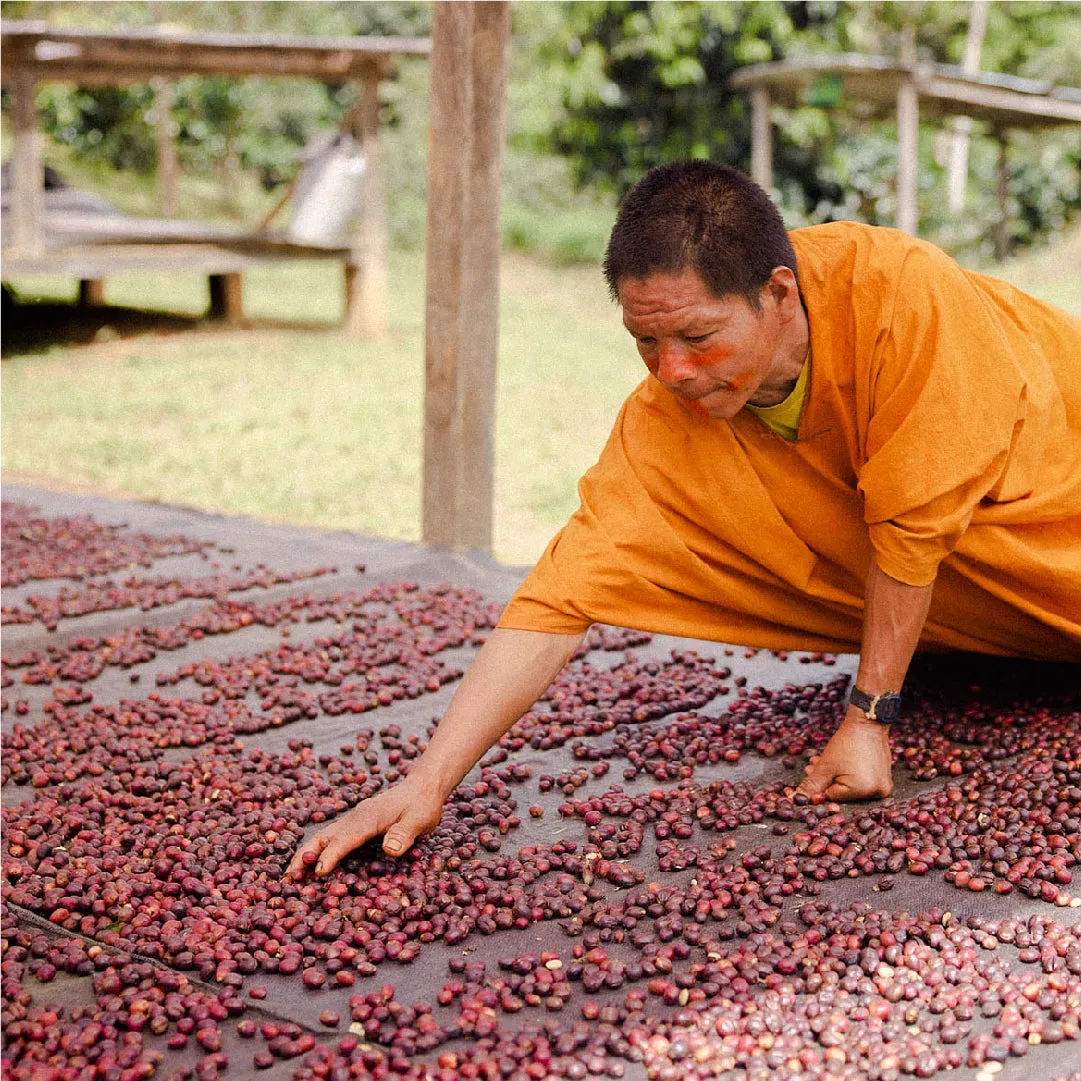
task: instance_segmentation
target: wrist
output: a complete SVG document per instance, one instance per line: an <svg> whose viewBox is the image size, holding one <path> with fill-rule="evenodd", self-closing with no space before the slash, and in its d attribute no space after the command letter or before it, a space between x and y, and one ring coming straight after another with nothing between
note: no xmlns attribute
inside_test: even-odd
<svg viewBox="0 0 1081 1081"><path fill-rule="evenodd" d="M429 760L429 755L420 755L405 779L416 792L418 800L425 802L433 801L442 807L461 781L461 777L456 778L445 769L438 762Z"/></svg>
<svg viewBox="0 0 1081 1081"><path fill-rule="evenodd" d="M891 726L869 719L863 711L850 703L847 708L841 725L849 729L858 728L875 733L887 742Z"/></svg>
<svg viewBox="0 0 1081 1081"><path fill-rule="evenodd" d="M901 693L897 690L870 691L858 681L850 688L848 700L849 706L857 708L870 720L886 726L899 719L902 701Z"/></svg>

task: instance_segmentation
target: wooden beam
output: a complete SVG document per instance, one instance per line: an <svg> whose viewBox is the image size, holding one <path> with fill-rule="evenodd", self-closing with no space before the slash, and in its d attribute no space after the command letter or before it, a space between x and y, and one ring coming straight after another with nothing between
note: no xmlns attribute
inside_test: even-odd
<svg viewBox="0 0 1081 1081"><path fill-rule="evenodd" d="M242 277L240 273L221 273L208 276L209 296L208 318L230 322L243 319L242 286Z"/></svg>
<svg viewBox="0 0 1081 1081"><path fill-rule="evenodd" d="M903 81L898 88L897 97L897 166L895 227L916 236L918 229L918 158L919 112L917 90L914 79L910 78Z"/></svg>
<svg viewBox="0 0 1081 1081"><path fill-rule="evenodd" d="M997 132L998 153L996 164L996 195L997 213L994 232L994 258L996 262L1001 262L1008 258L1010 250L1009 215L1009 187L1008 138L1004 132Z"/></svg>
<svg viewBox="0 0 1081 1081"><path fill-rule="evenodd" d="M950 214L959 214L964 208L968 178L968 157L972 120L967 116L954 117L947 181L947 200ZM983 41L986 34L988 10L988 0L970 0L968 26L962 64L962 70L967 77L978 75Z"/></svg>
<svg viewBox="0 0 1081 1081"><path fill-rule="evenodd" d="M19 254L34 255L43 250L42 197L44 173L36 106L36 75L32 69L23 69L17 73L11 87L12 122L14 129L14 139L10 211L12 216L12 249Z"/></svg>
<svg viewBox="0 0 1081 1081"><path fill-rule="evenodd" d="M123 272L165 271L205 275L235 273L269 265L283 265L302 260L331 260L340 264L350 257L349 249L323 249L279 243L263 243L243 239L219 243L184 240L155 239L149 236L143 240L127 240L114 243L102 238L77 238L59 247L48 246L35 255L20 254L5 245L2 266L4 280L32 274L62 275L75 279L107 278Z"/></svg>
<svg viewBox="0 0 1081 1081"><path fill-rule="evenodd" d="M1059 124L1081 124L1081 102L1074 97L1056 97L1019 92L1009 88L976 84L956 77L948 77L931 74L921 76L919 83L920 92L927 101L948 106L949 112L962 113L1004 127L1038 127Z"/></svg>
<svg viewBox="0 0 1081 1081"><path fill-rule="evenodd" d="M356 116L356 135L360 139L365 158L364 191L353 265L346 268L346 326L349 332L363 337L379 337L386 334L388 327L388 299L387 266L388 234L384 172L379 137L379 98L380 70L373 65L364 75L362 96Z"/></svg>
<svg viewBox="0 0 1081 1081"><path fill-rule="evenodd" d="M947 116L966 115L997 127L1038 129L1081 122L1081 100L1077 88L986 72L969 76L947 65L901 64L889 58L848 54L832 54L787 61L760 63L737 70L730 78L729 86L746 91L760 85L770 91L773 102L793 108L804 103L809 89L822 74L830 72L842 77L844 106L847 113L862 119L891 116L895 108L898 85L906 79L915 77L922 116Z"/></svg>
<svg viewBox="0 0 1081 1081"><path fill-rule="evenodd" d="M5 84L11 71L24 66L40 66L43 79L93 83L103 75L113 80L144 82L152 78L197 74L220 74L238 76L301 76L336 82L361 76L373 60L380 61L399 55L426 55L430 50L429 39L391 37L314 38L279 35L207 34L173 32L166 29L120 32L104 32L54 27L42 22L2 22Z"/></svg>
<svg viewBox="0 0 1081 1081"><path fill-rule="evenodd" d="M760 185L768 191L772 186L772 128L770 114L770 92L765 86L755 86L751 92L752 123L751 128L752 147L751 152L751 177Z"/></svg>
<svg viewBox="0 0 1081 1081"><path fill-rule="evenodd" d="M434 3L428 168L426 367L422 528L424 541L460 549L491 551L494 484L494 425L501 231L499 206L510 12L507 0L484 2Z"/></svg>
<svg viewBox="0 0 1081 1081"><path fill-rule="evenodd" d="M105 305L104 288L104 281L99 278L92 278L79 280L78 304L79 308L100 307Z"/></svg>
<svg viewBox="0 0 1081 1081"><path fill-rule="evenodd" d="M179 213L179 173L173 113L173 97L171 84L163 78L155 78L152 82L154 101L156 148L157 155L156 168L157 189L160 211L164 217L176 217Z"/></svg>

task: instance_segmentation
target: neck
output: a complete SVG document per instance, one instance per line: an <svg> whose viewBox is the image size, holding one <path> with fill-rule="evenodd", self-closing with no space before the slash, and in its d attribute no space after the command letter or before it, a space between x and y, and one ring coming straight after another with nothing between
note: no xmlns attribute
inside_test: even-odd
<svg viewBox="0 0 1081 1081"><path fill-rule="evenodd" d="M776 405L785 400L795 387L807 359L810 345L809 326L806 315L801 306L798 318L793 320L792 331L780 345L778 361L767 377L749 400L748 404L761 407Z"/></svg>

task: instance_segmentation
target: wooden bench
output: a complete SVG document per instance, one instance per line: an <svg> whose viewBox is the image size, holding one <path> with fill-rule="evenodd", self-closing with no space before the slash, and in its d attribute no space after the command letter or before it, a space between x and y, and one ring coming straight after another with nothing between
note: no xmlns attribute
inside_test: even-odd
<svg viewBox="0 0 1081 1081"><path fill-rule="evenodd" d="M7 199L3 199L3 279L7 281L20 276L46 274L74 277L79 281L79 303L84 306L104 304L103 281L112 275L130 271L183 270L208 276L208 317L227 320L243 318L242 274L253 267L304 260L332 260L343 267L344 325L358 333L364 332L361 297L361 253L351 246L296 244L281 234L268 231L253 233L234 228L187 221L136 218L122 215L89 193L64 189L42 192L42 246L35 252L20 251L9 245Z"/></svg>

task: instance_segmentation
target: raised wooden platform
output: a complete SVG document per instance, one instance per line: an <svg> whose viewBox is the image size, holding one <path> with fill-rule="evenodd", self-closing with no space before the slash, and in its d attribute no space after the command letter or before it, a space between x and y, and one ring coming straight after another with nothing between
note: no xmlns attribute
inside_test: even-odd
<svg viewBox="0 0 1081 1081"><path fill-rule="evenodd" d="M253 232L198 222L129 217L114 210L96 196L71 189L44 192L42 246L32 251L9 243L6 198L3 207L3 246L0 270L5 281L24 275L51 274L77 278L80 283L80 301L85 304L102 303L102 281L113 274L134 271L179 270L208 275L210 316L235 320L243 316L240 274L256 266L302 260L332 260L342 264L346 320L349 324L358 308L359 252L348 246L318 246L293 243L279 233Z"/></svg>
<svg viewBox="0 0 1081 1081"><path fill-rule="evenodd" d="M390 74L397 56L426 56L432 48L427 38L375 37L313 38L277 35L201 34L162 26L109 32L59 27L45 22L0 21L4 61L0 77L9 93L14 146L10 170L10 212L4 207L3 273L6 280L15 275L45 273L73 274L80 280L80 297L91 303L102 297L101 280L113 272L153 268L188 269L209 274L212 314L240 314L240 273L254 265L292 259L333 259L343 265L347 329L356 335L379 336L386 332L387 309L385 192L379 143L379 83ZM193 74L306 78L335 83L352 80L360 84L357 103L342 126L362 148L366 170L360 220L346 247L313 247L264 232L250 233L170 220L127 219L90 194L47 190L38 129L36 90L44 82L64 81L90 87L149 81L154 88L157 123L158 175L162 214L174 213L177 205L177 165L172 129L172 93L168 80Z"/></svg>

